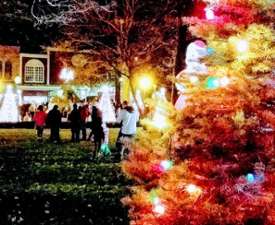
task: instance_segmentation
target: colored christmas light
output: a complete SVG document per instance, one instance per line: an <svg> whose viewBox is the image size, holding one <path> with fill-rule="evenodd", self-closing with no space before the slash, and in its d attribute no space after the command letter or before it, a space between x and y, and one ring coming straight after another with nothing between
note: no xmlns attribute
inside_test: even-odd
<svg viewBox="0 0 275 225"><path fill-rule="evenodd" d="M166 171L172 168L173 164L174 163L170 160L165 160L161 161L160 165L163 169L164 170Z"/></svg>
<svg viewBox="0 0 275 225"><path fill-rule="evenodd" d="M154 189L150 191L149 195L149 199L152 204L156 204L159 203L159 199L155 189Z"/></svg>
<svg viewBox="0 0 275 225"><path fill-rule="evenodd" d="M207 78L206 83L206 88L209 89L215 89L219 87L219 79L217 77L213 77L211 76Z"/></svg>
<svg viewBox="0 0 275 225"><path fill-rule="evenodd" d="M208 55L211 55L215 52L213 48L208 47L207 50Z"/></svg>
<svg viewBox="0 0 275 225"><path fill-rule="evenodd" d="M248 183L254 183L255 179L254 175L252 173L248 173L246 176L246 181L247 179Z"/></svg>

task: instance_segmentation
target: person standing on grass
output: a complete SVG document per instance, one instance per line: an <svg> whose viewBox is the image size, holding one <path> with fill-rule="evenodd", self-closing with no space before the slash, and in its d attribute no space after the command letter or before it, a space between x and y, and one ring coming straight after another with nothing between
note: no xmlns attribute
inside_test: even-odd
<svg viewBox="0 0 275 225"><path fill-rule="evenodd" d="M50 141L54 143L56 143L60 142L60 134L59 134L61 123L61 114L59 110L57 105L54 105L53 109L49 111L47 119L47 123L50 128Z"/></svg>
<svg viewBox="0 0 275 225"><path fill-rule="evenodd" d="M37 136L38 140L42 140L43 135L43 131L46 123L47 114L45 113L42 105L39 105L38 110L34 115L33 120L35 122L35 126L37 130Z"/></svg>
<svg viewBox="0 0 275 225"><path fill-rule="evenodd" d="M88 105L85 105L83 106L79 109L81 118L81 126L82 136L82 140L86 140L87 135L86 132L86 121L89 115L89 110Z"/></svg>
<svg viewBox="0 0 275 225"><path fill-rule="evenodd" d="M127 102L126 100L122 102L121 107L120 106L117 110L117 118L121 118L123 116L121 115L125 113L123 112L127 109L125 109L128 105L128 100ZM116 144L116 148L119 149L121 148L122 142L121 144L120 139L122 135L121 131L122 129L122 121L119 122L120 129L117 137Z"/></svg>
<svg viewBox="0 0 275 225"><path fill-rule="evenodd" d="M120 135L119 139L121 139L125 137L130 138L130 139L134 137L136 133L137 127L137 123L139 119L139 114L138 110L136 110L131 106L127 105L124 110L121 111L117 119L117 122L122 124L119 136ZM120 140L119 140L120 144L119 149L120 151L122 147L122 144Z"/></svg>
<svg viewBox="0 0 275 225"><path fill-rule="evenodd" d="M102 114L100 110L95 106L92 107L91 119L92 119L91 123L91 127L93 136L94 146L94 157L97 155L104 140L104 133L102 125Z"/></svg>
<svg viewBox="0 0 275 225"><path fill-rule="evenodd" d="M77 104L74 104L73 107L73 109L70 114L69 113L68 119L71 123L71 130L72 136L71 141L74 142L78 142L80 141L79 134L80 136L81 120L81 116L79 111L77 107Z"/></svg>

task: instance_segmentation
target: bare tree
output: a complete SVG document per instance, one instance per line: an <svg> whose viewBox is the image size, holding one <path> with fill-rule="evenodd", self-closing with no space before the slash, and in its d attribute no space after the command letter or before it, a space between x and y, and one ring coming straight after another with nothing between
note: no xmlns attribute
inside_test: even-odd
<svg viewBox="0 0 275 225"><path fill-rule="evenodd" d="M36 25L47 24L59 24L71 48L75 49L88 51L93 55L100 58L104 62L108 64L108 69L115 71L118 77L123 76L128 77L131 90L134 93L133 75L136 68L142 65L147 64L157 65L167 75L173 71L172 65L174 61L177 44L177 33L178 23L172 19L178 16L177 8L180 3L185 6L187 1L183 0L161 0L157 1L151 0L146 1L142 0L116 0L102 1L80 0L33 0L32 9L32 14L36 21Z"/></svg>

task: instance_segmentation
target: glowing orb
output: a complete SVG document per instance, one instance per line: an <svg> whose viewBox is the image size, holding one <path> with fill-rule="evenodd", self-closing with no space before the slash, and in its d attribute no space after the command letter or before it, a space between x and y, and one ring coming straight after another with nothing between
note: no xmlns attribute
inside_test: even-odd
<svg viewBox="0 0 275 225"><path fill-rule="evenodd" d="M165 212L165 206L163 204L159 203L160 204L156 204L153 209L153 212L159 215L163 215Z"/></svg>
<svg viewBox="0 0 275 225"><path fill-rule="evenodd" d="M211 77L211 76L207 78L206 83L206 88L209 89L214 89L218 88L220 84L219 83L219 79L216 77Z"/></svg>
<svg viewBox="0 0 275 225"><path fill-rule="evenodd" d="M245 40L240 40L236 43L236 47L237 51L243 53L241 52L246 52L248 49L249 45L247 41Z"/></svg>
<svg viewBox="0 0 275 225"><path fill-rule="evenodd" d="M204 11L205 11L205 15L208 20L212 20L216 17L215 16L213 9L209 8L205 8Z"/></svg>
<svg viewBox="0 0 275 225"><path fill-rule="evenodd" d="M202 191L201 188L193 184L188 184L186 187L186 191L191 195L200 195Z"/></svg>
<svg viewBox="0 0 275 225"><path fill-rule="evenodd" d="M253 174L252 173L248 173L246 176L246 181L247 179L248 183L253 183L255 180L255 178Z"/></svg>
<svg viewBox="0 0 275 225"><path fill-rule="evenodd" d="M161 161L160 165L165 171L171 169L173 165L173 162L170 160L165 160Z"/></svg>
<svg viewBox="0 0 275 225"><path fill-rule="evenodd" d="M67 82L74 79L74 73L71 69L67 68L63 68L61 71L60 76L60 78L66 82Z"/></svg>
<svg viewBox="0 0 275 225"><path fill-rule="evenodd" d="M225 76L226 77L222 77L220 80L220 83L221 87L225 87L226 86L230 83L230 79L229 78Z"/></svg>
<svg viewBox="0 0 275 225"><path fill-rule="evenodd" d="M151 78L147 76L144 76L140 78L139 83L140 88L145 89L143 90L147 90L151 88L153 84L153 82Z"/></svg>
<svg viewBox="0 0 275 225"><path fill-rule="evenodd" d="M198 83L199 79L197 76L190 76L189 79L192 84L194 84Z"/></svg>
<svg viewBox="0 0 275 225"><path fill-rule="evenodd" d="M16 76L14 80L15 84L20 84L21 82L21 77L20 76Z"/></svg>

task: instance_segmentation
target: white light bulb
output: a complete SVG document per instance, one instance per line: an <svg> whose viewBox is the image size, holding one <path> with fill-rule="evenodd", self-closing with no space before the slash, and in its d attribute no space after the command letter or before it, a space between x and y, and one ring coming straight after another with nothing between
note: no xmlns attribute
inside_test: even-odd
<svg viewBox="0 0 275 225"><path fill-rule="evenodd" d="M155 213L159 215L163 215L165 213L165 209L164 205L159 203L160 204L155 205L153 211Z"/></svg>
<svg viewBox="0 0 275 225"><path fill-rule="evenodd" d="M209 8L204 9L205 11L205 15L208 20L212 20L216 17L215 16L213 9Z"/></svg>
<svg viewBox="0 0 275 225"><path fill-rule="evenodd" d="M193 184L190 184L186 186L186 191L191 195L198 195L196 196L200 195L202 191L201 188Z"/></svg>
<svg viewBox="0 0 275 225"><path fill-rule="evenodd" d="M197 76L190 76L189 79L192 84L196 84L199 80Z"/></svg>
<svg viewBox="0 0 275 225"><path fill-rule="evenodd" d="M220 80L220 85L221 87L225 87L230 83L230 79L226 76L224 78L223 76Z"/></svg>
<svg viewBox="0 0 275 225"><path fill-rule="evenodd" d="M248 42L245 40L239 40L236 45L236 49L240 52L246 52L248 49Z"/></svg>

